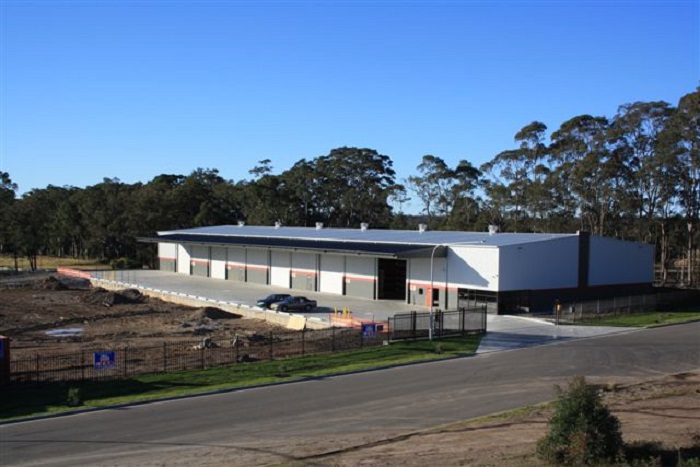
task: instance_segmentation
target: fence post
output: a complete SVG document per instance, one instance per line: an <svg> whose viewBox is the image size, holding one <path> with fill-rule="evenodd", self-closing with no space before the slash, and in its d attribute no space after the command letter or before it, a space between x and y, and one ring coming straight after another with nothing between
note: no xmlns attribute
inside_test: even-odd
<svg viewBox="0 0 700 467"><path fill-rule="evenodd" d="M80 358L81 362L81 381L84 382L85 380L85 353L84 349L81 349L81 354Z"/></svg>
<svg viewBox="0 0 700 467"><path fill-rule="evenodd" d="M201 369L204 369L204 350L205 346L203 345L201 345L200 350L200 361Z"/></svg>
<svg viewBox="0 0 700 467"><path fill-rule="evenodd" d="M305 354L305 335L306 329L304 328L301 333L302 342L301 343L301 356L303 357Z"/></svg>
<svg viewBox="0 0 700 467"><path fill-rule="evenodd" d="M128 355L127 351L128 347L124 347L123 350L123 374L124 378L126 378L128 374L127 365L128 367Z"/></svg>
<svg viewBox="0 0 700 467"><path fill-rule="evenodd" d="M163 372L166 373L167 371L167 342L163 342Z"/></svg>
<svg viewBox="0 0 700 467"><path fill-rule="evenodd" d="M335 327L333 327L331 328L332 332L332 352L335 352Z"/></svg>
<svg viewBox="0 0 700 467"><path fill-rule="evenodd" d="M34 373L36 376L36 382L40 381L39 380L39 367L40 363L39 354L37 354L35 358L35 367L36 371Z"/></svg>

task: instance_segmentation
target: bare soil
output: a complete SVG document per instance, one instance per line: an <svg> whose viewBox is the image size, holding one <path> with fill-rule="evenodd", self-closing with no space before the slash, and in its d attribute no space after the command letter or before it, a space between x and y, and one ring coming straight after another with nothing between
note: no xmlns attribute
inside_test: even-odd
<svg viewBox="0 0 700 467"><path fill-rule="evenodd" d="M192 308L145 297L133 289L116 293L90 287L85 281L45 275L40 276L0 278L0 334L11 337L13 351L28 355L38 352L70 352L81 349L87 350L112 344L134 347L166 342L198 342L204 337L223 338L285 330L255 319L247 319L213 308ZM290 465L361 466L420 466L429 465L452 466L534 466L543 464L535 455L536 441L545 434L552 408L544 405L512 413L463 422L368 444L361 434L348 433L342 445L353 446L324 457L328 444L321 438L299 445ZM654 457L658 460L647 465L676 465L679 451L687 458L700 456L700 373L685 373L651 381L600 388L604 402L621 421L625 442L633 445L638 458ZM191 461L191 465L217 465L222 462L232 465L258 465L261 459L241 455L239 464L231 464L229 454L212 449L204 457L201 451L188 460L186 455L172 460L174 466ZM51 330L81 329L73 334L58 333L52 336ZM273 456L265 461L280 462Z"/></svg>
<svg viewBox="0 0 700 467"><path fill-rule="evenodd" d="M10 336L12 353L24 356L37 353L63 353L109 347L144 347L165 342L197 342L206 337L228 339L236 335L252 338L256 335L267 335L271 332L289 332L284 328L269 324L261 320L249 319L211 307L194 308L166 302L142 295L137 290L109 291L99 288L91 288L88 281L44 274L24 277L11 277L0 280L0 335Z"/></svg>

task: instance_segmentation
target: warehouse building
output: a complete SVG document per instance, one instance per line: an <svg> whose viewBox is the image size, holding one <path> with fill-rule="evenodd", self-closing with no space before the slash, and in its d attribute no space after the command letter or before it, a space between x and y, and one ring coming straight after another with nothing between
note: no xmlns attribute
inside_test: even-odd
<svg viewBox="0 0 700 467"><path fill-rule="evenodd" d="M486 232L428 231L423 224L416 231L372 230L364 223L360 229L330 229L319 223L315 228L276 226L247 226L240 222L238 226L226 225L159 232L157 237L140 240L158 244L159 269L178 273L215 279L270 285L274 290L291 289L300 292L313 291L379 300L399 300L411 304L448 310L473 303L486 303L490 312L537 311L551 310L556 300L583 300L650 291L654 275L654 250L652 245L618 240L580 232L572 234L498 233L495 227Z"/></svg>

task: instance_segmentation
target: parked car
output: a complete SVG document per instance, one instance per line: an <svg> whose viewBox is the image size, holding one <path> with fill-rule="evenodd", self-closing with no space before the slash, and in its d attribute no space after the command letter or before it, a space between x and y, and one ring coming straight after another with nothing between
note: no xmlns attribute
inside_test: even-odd
<svg viewBox="0 0 700 467"><path fill-rule="evenodd" d="M294 297L289 297L279 302L273 304L269 307L273 310L285 312L290 311L304 311L308 312L317 307L317 301L308 299L308 298L301 296L292 296Z"/></svg>
<svg viewBox="0 0 700 467"><path fill-rule="evenodd" d="M292 296L288 294L270 294L266 298L258 300L256 303L258 307L265 308L269 308L275 303L280 302Z"/></svg>

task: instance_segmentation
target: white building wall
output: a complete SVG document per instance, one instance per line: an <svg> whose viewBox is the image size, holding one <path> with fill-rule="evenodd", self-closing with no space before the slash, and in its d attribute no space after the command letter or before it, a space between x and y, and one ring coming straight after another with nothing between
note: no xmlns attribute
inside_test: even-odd
<svg viewBox="0 0 700 467"><path fill-rule="evenodd" d="M173 243L158 243L158 256L160 259L171 260L177 260L177 249L178 245Z"/></svg>
<svg viewBox="0 0 700 467"><path fill-rule="evenodd" d="M183 274L190 275L190 252L188 247L179 243L177 246L177 272Z"/></svg>
<svg viewBox="0 0 700 467"><path fill-rule="evenodd" d="M500 248L499 291L575 288L578 286L578 236L569 237L505 246Z"/></svg>
<svg viewBox="0 0 700 467"><path fill-rule="evenodd" d="M211 274L210 274L212 278L222 279L226 279L226 267L227 253L225 247L212 247L211 250Z"/></svg>
<svg viewBox="0 0 700 467"><path fill-rule="evenodd" d="M589 284L591 286L652 283L654 279L654 245L624 241L592 235L590 241Z"/></svg>
<svg viewBox="0 0 700 467"><path fill-rule="evenodd" d="M501 279L499 271L499 248L491 247L459 246L453 246L448 249L447 265L450 286L456 288L465 288L477 290L498 291Z"/></svg>
<svg viewBox="0 0 700 467"><path fill-rule="evenodd" d="M291 266L291 253L289 252L271 250L271 272L270 281L272 285L288 288L290 288Z"/></svg>
<svg viewBox="0 0 700 467"><path fill-rule="evenodd" d="M345 269L345 257L338 255L331 255L325 254L320 256L320 271L319 290L323 292L343 295L343 284Z"/></svg>

